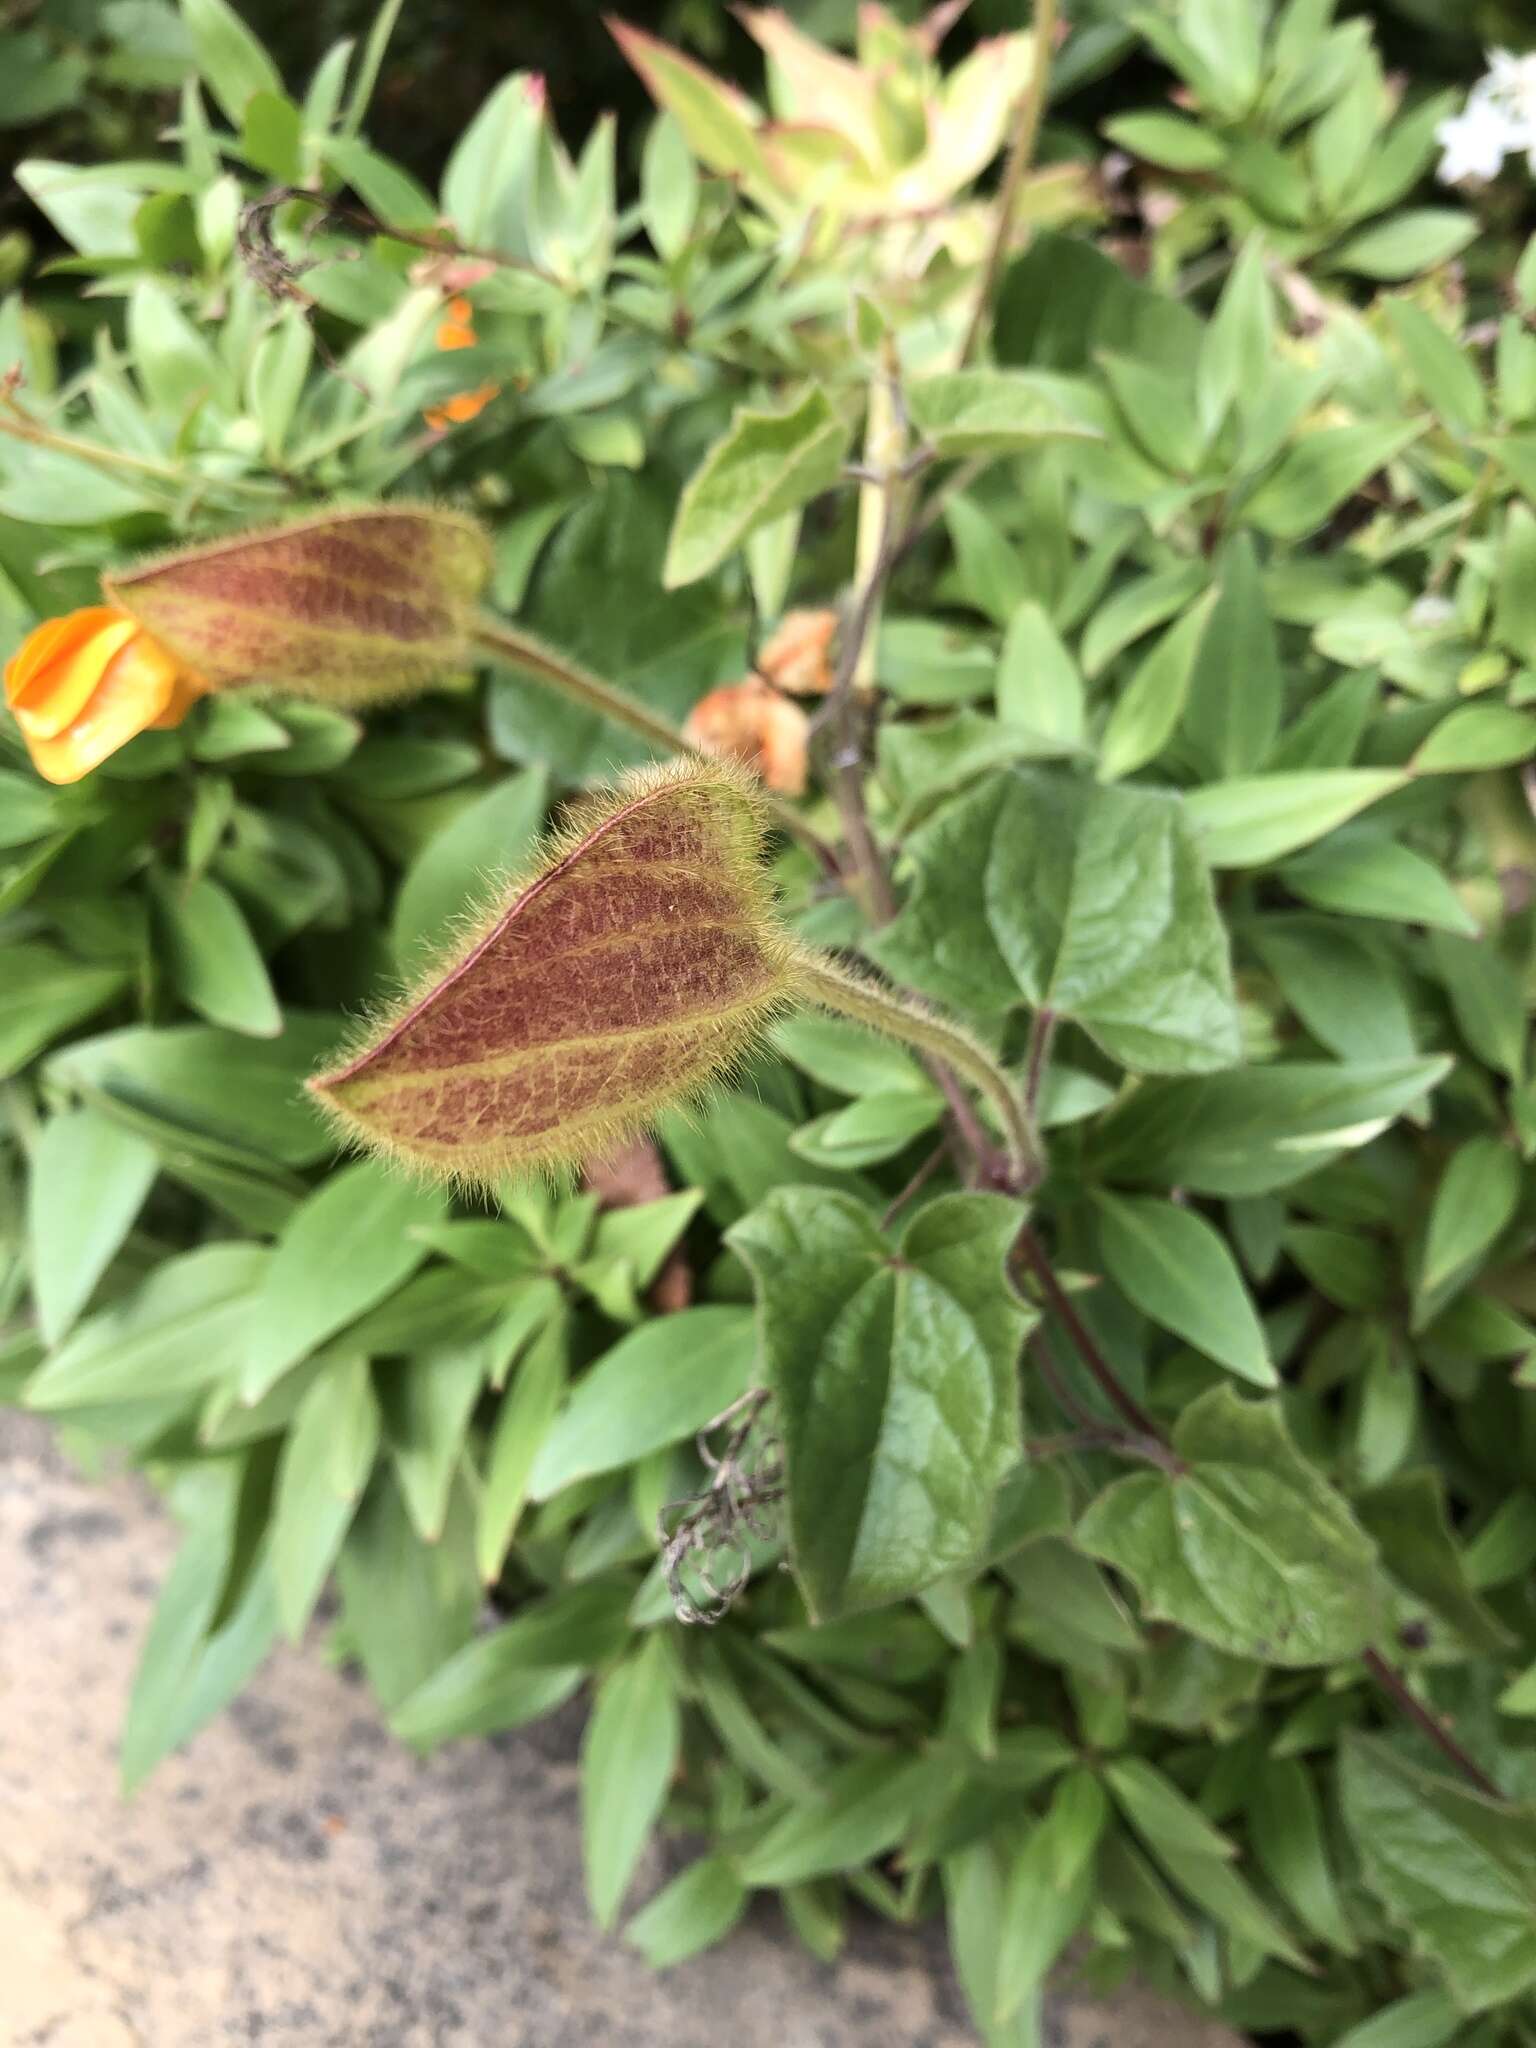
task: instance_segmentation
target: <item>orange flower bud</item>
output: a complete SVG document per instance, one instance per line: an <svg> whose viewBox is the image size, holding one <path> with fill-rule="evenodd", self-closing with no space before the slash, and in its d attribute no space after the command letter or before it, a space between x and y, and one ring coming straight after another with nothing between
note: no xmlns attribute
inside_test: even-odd
<svg viewBox="0 0 1536 2048"><path fill-rule="evenodd" d="M715 689L695 704L683 727L684 738L705 753L738 761L756 771L770 790L786 795L801 795L806 787L809 722L801 708L756 677Z"/></svg>
<svg viewBox="0 0 1536 2048"><path fill-rule="evenodd" d="M177 725L209 686L205 678L186 666L121 607L111 604L84 608L39 625L5 665L5 696L40 775L58 785L76 782L143 730Z"/></svg>
<svg viewBox="0 0 1536 2048"><path fill-rule="evenodd" d="M473 420L499 393L500 387L493 383L488 383L473 390L453 395L438 406L427 408L423 416L428 426L435 431L445 431L448 426Z"/></svg>
<svg viewBox="0 0 1536 2048"><path fill-rule="evenodd" d="M739 770L694 760L630 777L617 791L577 809L572 830L553 847L532 879L491 905L477 933L353 1055L309 1086L347 1135L431 1172L486 1183L509 1171L573 1163L610 1148L663 1108L696 1093L743 1054L768 1019L795 995L795 951L777 922L761 855L761 797Z"/></svg>
<svg viewBox="0 0 1536 2048"><path fill-rule="evenodd" d="M798 695L819 695L829 693L835 680L829 652L839 624L838 614L832 609L791 610L761 648L756 665L759 675L780 689Z"/></svg>
<svg viewBox="0 0 1536 2048"><path fill-rule="evenodd" d="M445 432L449 426L473 420L500 393L500 386L492 381L454 395L443 402L426 408L423 413L424 422L435 432ZM436 330L436 344L440 350L452 351L475 346L478 338L473 325L473 307L467 296L451 297L445 309L447 317Z"/></svg>
<svg viewBox="0 0 1536 2048"><path fill-rule="evenodd" d="M436 507L388 506L327 511L274 529L243 534L169 555L103 581L109 598L154 636L179 665L215 688L260 682L341 705L366 705L427 687L469 662L475 606L493 567L490 545L481 527L465 517Z"/></svg>

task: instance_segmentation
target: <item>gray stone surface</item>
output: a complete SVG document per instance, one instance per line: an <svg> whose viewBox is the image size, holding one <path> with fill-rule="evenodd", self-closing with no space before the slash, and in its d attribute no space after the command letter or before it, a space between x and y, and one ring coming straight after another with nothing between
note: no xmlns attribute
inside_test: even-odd
<svg viewBox="0 0 1536 2048"><path fill-rule="evenodd" d="M270 2043L275 2048L835 2048L966 2048L974 2041L936 1936L864 1924L836 1968L821 1968L786 1938L766 1907L722 1948L661 1978L589 1922L581 1887L572 1718L497 1742L459 1745L421 1764L385 1736L362 1689L312 1654L278 1653L243 1699L125 1804L117 1791L114 1749L140 1636L173 1547L172 1530L136 1482L87 1483L68 1467L32 1420L0 1414L0 2040L9 2048L215 2048L224 2043ZM1230 2036L1150 2002L1086 2005L1063 1993L1052 2018L1050 2048L1229 2048Z"/></svg>

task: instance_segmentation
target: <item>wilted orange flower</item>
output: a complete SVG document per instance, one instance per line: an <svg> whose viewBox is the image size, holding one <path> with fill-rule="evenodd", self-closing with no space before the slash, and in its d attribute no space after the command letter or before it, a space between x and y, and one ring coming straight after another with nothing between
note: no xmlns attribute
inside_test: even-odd
<svg viewBox="0 0 1536 2048"><path fill-rule="evenodd" d="M5 694L39 774L56 785L76 782L143 730L177 726L210 685L183 664L121 607L111 604L86 607L36 627L5 667Z"/></svg>
<svg viewBox="0 0 1536 2048"><path fill-rule="evenodd" d="M445 431L450 425L463 423L473 419L499 394L500 387L492 381L471 390L455 394L440 404L427 408L423 414L427 425L437 432ZM476 346L477 337L473 324L473 310L468 297L456 296L449 300L445 309L446 317L439 325L436 334L436 345L441 350L449 351Z"/></svg>
<svg viewBox="0 0 1536 2048"><path fill-rule="evenodd" d="M772 685L797 695L819 695L829 693L835 680L829 652L838 627L838 614L832 609L805 609L790 611L760 649L756 664L758 673Z"/></svg>
<svg viewBox="0 0 1536 2048"><path fill-rule="evenodd" d="M684 738L705 753L734 759L755 770L769 789L787 795L800 795L806 787L809 722L802 709L758 677L716 688L695 704L684 725Z"/></svg>

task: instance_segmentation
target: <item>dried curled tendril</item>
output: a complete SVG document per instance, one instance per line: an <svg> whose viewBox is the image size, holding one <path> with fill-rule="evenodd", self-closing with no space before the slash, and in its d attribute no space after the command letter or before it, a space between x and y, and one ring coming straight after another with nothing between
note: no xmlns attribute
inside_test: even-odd
<svg viewBox="0 0 1536 2048"><path fill-rule="evenodd" d="M783 1445L763 1418L771 1397L765 1389L754 1389L716 1416L697 1436L698 1453L710 1476L703 1490L662 1507L658 1521L663 1566L676 1617L682 1623L710 1626L722 1619L749 1580L753 1566L749 1539L770 1542L776 1532L774 1510L785 1496ZM722 1430L727 1433L718 1452L711 1447L711 1439Z"/></svg>

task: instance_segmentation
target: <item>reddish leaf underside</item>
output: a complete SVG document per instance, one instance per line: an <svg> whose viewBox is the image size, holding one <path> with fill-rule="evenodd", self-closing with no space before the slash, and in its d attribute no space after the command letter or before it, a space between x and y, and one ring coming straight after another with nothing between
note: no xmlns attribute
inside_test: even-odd
<svg viewBox="0 0 1536 2048"><path fill-rule="evenodd" d="M104 581L108 596L132 614L181 661L217 687L264 681L344 705L374 702L425 687L468 661L475 605L491 573L490 543L475 522L437 508L400 506L334 510L275 529L244 534L167 556Z"/></svg>
<svg viewBox="0 0 1536 2048"><path fill-rule="evenodd" d="M777 923L762 860L759 800L743 778L720 765L694 762L630 778L615 794L587 807L536 876L500 904L468 947L347 1063L309 1086L350 1135L434 1172L485 1183L504 1173L577 1161L611 1145L664 1108L696 1092L740 1056L792 989L792 949Z"/></svg>

